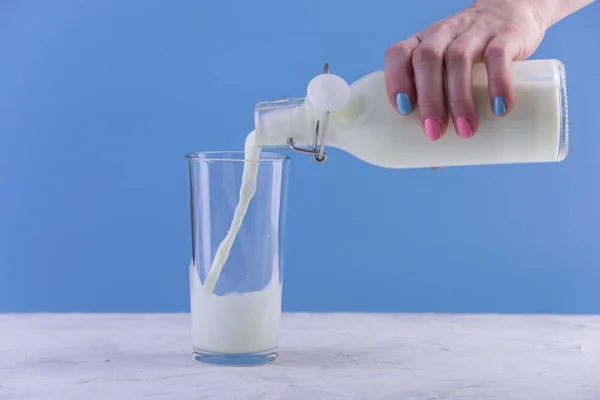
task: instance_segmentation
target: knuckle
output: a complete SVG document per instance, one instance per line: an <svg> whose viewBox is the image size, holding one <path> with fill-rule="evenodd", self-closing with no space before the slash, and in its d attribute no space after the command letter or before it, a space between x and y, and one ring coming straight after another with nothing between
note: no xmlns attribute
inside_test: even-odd
<svg viewBox="0 0 600 400"><path fill-rule="evenodd" d="M435 30L440 31L446 33L452 32L459 28L460 20L456 18L448 18L439 22L436 27L437 29Z"/></svg>
<svg viewBox="0 0 600 400"><path fill-rule="evenodd" d="M444 60L445 64L450 65L466 65L470 63L470 58L468 50L466 46L461 44L456 44L450 46L444 54Z"/></svg>
<svg viewBox="0 0 600 400"><path fill-rule="evenodd" d="M430 66L438 64L442 61L442 52L433 45L425 43L418 46L414 52L413 57L413 66Z"/></svg>
<svg viewBox="0 0 600 400"><path fill-rule="evenodd" d="M474 107L472 102L465 96L450 98L448 101L449 106L453 113L463 114L466 113L471 113Z"/></svg>
<svg viewBox="0 0 600 400"><path fill-rule="evenodd" d="M403 42L399 42L388 47L386 51L386 57L390 58L394 58L399 57L404 58L409 57L411 53L411 49Z"/></svg>
<svg viewBox="0 0 600 400"><path fill-rule="evenodd" d="M508 57L508 53L507 48L505 44L490 44L486 49L484 53L484 57L488 60L499 59L507 58Z"/></svg>
<svg viewBox="0 0 600 400"><path fill-rule="evenodd" d="M508 36L514 38L518 38L523 36L522 32L513 24L506 24L502 26L501 26L499 30L503 36Z"/></svg>
<svg viewBox="0 0 600 400"><path fill-rule="evenodd" d="M502 73L498 75L494 75L488 76L489 80L488 84L490 88L493 88L498 91L504 92L506 91L505 89L508 85L508 81L505 76Z"/></svg>
<svg viewBox="0 0 600 400"><path fill-rule="evenodd" d="M418 100L418 104L421 114L425 116L434 116L440 119L445 119L446 110L444 105L444 101L441 99L434 99L427 98Z"/></svg>

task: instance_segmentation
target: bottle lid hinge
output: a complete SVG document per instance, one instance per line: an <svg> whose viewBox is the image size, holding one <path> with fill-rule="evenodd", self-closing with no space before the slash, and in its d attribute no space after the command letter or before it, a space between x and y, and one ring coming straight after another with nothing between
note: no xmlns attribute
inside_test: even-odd
<svg viewBox="0 0 600 400"><path fill-rule="evenodd" d="M313 159L318 163L324 163L327 159L327 155L325 152L325 138L327 131L329 120L330 112L326 111L322 120L317 120L315 124L315 128L312 148L306 148L295 146L293 138L288 138L288 144L291 149L298 152L313 155ZM323 70L323 74L329 74L329 64L325 63Z"/></svg>

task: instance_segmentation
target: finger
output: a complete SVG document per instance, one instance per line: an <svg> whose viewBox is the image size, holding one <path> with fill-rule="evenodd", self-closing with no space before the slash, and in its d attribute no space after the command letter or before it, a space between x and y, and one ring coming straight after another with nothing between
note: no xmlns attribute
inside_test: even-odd
<svg viewBox="0 0 600 400"><path fill-rule="evenodd" d="M514 101L514 89L510 67L513 60L520 51L518 45L519 39L512 40L506 37L495 37L487 46L485 50L484 55L488 78L488 83L491 105L495 116L502 116L508 114L512 108Z"/></svg>
<svg viewBox="0 0 600 400"><path fill-rule="evenodd" d="M393 45L389 47L386 53L384 70L387 94L390 102L403 116L411 113L416 100L416 94L413 82L414 80L412 62L413 51L420 42L416 35L406 40Z"/></svg>
<svg viewBox="0 0 600 400"><path fill-rule="evenodd" d="M469 138L473 136L477 130L478 126L478 116L473 94L473 63L485 50L487 43L484 36L479 33L471 31L453 41L448 47L444 55L444 67L446 79L446 90L449 112L453 120L458 135L463 138Z"/></svg>
<svg viewBox="0 0 600 400"><path fill-rule="evenodd" d="M443 72L443 55L447 47L454 38L443 31L438 31L431 36L425 39L414 51L412 61L413 66L419 111L425 132L426 137L430 140L434 141L438 140L443 136L448 124L448 115L445 103L445 96Z"/></svg>

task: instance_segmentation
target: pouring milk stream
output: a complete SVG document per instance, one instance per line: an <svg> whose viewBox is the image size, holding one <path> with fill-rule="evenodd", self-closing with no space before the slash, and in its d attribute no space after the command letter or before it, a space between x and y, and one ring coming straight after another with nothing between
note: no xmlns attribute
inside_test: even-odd
<svg viewBox="0 0 600 400"><path fill-rule="evenodd" d="M502 117L494 117L489 102L486 70L484 64L476 64L473 69L473 93L480 119L478 133L470 139L460 139L451 125L443 138L435 142L430 141L423 135L418 111L407 116L400 116L389 102L386 93L383 70L363 77L349 86L341 77L327 73L317 76L309 83L306 97L258 104L255 111L255 130L248 135L245 145L245 161L239 199L230 229L217 251L203 286L206 294L212 293L255 191L261 148L288 149L292 147L296 150L313 154L317 160L322 160L324 145L341 149L370 164L388 168L410 168L546 162L561 162L568 153L568 114L565 72L562 63L556 60L530 60L513 62L511 66L515 92L515 104L510 114Z"/></svg>

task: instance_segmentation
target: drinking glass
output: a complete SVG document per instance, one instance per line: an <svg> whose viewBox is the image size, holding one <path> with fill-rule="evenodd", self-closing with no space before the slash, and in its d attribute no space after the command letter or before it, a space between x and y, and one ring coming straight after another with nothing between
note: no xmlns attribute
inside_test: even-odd
<svg viewBox="0 0 600 400"><path fill-rule="evenodd" d="M194 359L206 363L224 365L261 365L277 358L280 325L283 267L282 240L284 232L284 219L287 182L288 156L263 152L257 161L244 160L244 152L206 152L187 155L189 174L192 256L190 268L191 332ZM230 229L239 198L244 168L250 168L258 165L255 195L251 199L232 246L212 291L207 283L217 249Z"/></svg>

